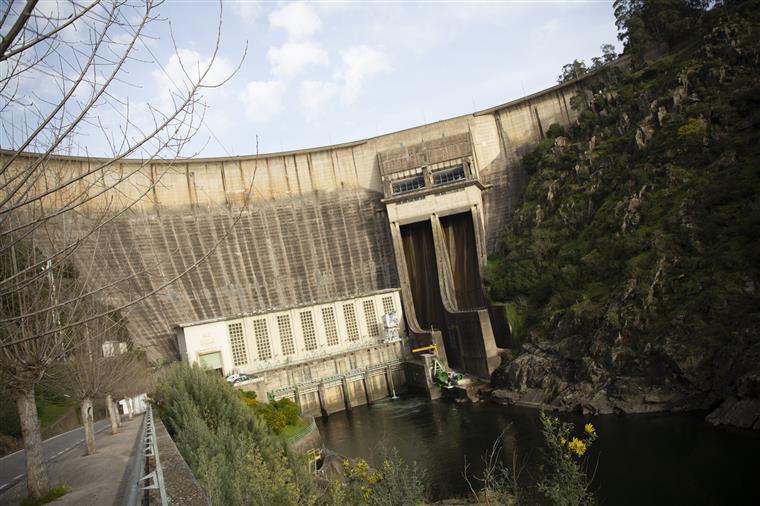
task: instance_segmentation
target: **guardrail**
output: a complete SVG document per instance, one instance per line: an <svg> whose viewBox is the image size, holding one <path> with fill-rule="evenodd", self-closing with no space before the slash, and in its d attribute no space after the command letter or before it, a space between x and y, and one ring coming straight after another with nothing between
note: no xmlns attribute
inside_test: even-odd
<svg viewBox="0 0 760 506"><path fill-rule="evenodd" d="M317 428L314 417L309 416L310 422L308 425L295 434L287 438L286 441L289 445L299 440L315 430L317 430Z"/></svg>
<svg viewBox="0 0 760 506"><path fill-rule="evenodd" d="M139 476L142 476L138 481L138 489L149 492L144 494L144 499L138 504L148 505L152 504L151 500L153 495L149 491L157 490L161 506L166 506L168 505L163 474L160 461L157 438L153 416L152 407L148 405L145 415L141 437L141 446L142 456ZM145 481L149 482L144 486L139 486ZM152 467L152 471L148 472L147 471Z"/></svg>

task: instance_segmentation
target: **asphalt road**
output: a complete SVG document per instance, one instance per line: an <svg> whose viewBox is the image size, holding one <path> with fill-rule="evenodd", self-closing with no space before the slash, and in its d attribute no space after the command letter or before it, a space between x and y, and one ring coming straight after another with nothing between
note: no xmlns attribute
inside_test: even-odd
<svg viewBox="0 0 760 506"><path fill-rule="evenodd" d="M0 459L0 493L1 493L13 486L25 477L26 467L25 451L21 450ZM82 426L78 428L58 435L48 439L43 442L43 447L46 459L48 461L76 446L84 440L84 430ZM111 426L108 418L95 423L95 432L96 434Z"/></svg>

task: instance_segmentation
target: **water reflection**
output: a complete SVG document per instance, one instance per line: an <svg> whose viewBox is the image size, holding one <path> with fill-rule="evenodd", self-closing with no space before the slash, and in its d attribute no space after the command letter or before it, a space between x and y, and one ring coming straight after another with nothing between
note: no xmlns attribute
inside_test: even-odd
<svg viewBox="0 0 760 506"><path fill-rule="evenodd" d="M599 462L594 487L601 504L629 505L650 504L760 504L760 481L758 477L760 449L760 433L712 427L698 414L609 416L585 418L575 415L560 416L578 424L591 420L597 427L600 435L591 452L592 466ZM523 408L510 408L489 404L455 404L416 397L406 397L399 400L379 402L368 407L357 407L351 412L338 413L317 422L329 448L352 457L364 457L371 461L386 448L395 447L405 459L417 461L426 471L426 480L436 498L467 495L468 488L462 476L465 460L470 464L470 474L480 475L483 467L482 458L502 433L502 459L511 465L514 450L527 465L521 478L526 481L535 479L541 436L537 411Z"/></svg>

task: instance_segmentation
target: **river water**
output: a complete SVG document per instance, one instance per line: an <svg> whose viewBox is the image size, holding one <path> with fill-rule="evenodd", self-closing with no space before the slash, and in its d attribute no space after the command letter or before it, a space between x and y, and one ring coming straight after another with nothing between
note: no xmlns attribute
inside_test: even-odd
<svg viewBox="0 0 760 506"><path fill-rule="evenodd" d="M589 453L590 473L596 468L592 487L600 504L621 505L685 504L726 505L760 505L760 436L757 432L713 427L703 420L704 414L670 414L584 417L560 413L560 418L580 424L590 421L597 427L599 437ZM526 483L534 479L541 445L540 423L537 410L485 403L471 404L456 404L441 400L432 402L420 397L410 396L355 408L350 412L337 413L317 421L327 447L347 456L364 458L372 462L384 449L395 447L406 461L416 461L425 472L425 481L434 498L463 497L469 490L463 476L465 457L472 475L479 476L482 470L482 457L500 435L504 462L511 465L513 452L517 452L519 462L525 466L520 479Z"/></svg>

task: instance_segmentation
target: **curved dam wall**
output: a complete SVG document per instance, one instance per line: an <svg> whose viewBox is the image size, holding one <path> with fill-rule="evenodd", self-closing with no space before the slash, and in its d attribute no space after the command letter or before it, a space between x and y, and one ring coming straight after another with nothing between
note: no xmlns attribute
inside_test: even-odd
<svg viewBox="0 0 760 506"><path fill-rule="evenodd" d="M474 162L483 185L483 220L487 253L495 249L520 195L525 179L520 166L520 156L541 139L551 123L567 124L576 118L569 101L577 92L577 83L569 83L487 110L360 141L312 149L255 156L196 159L146 163L127 159L111 170L129 174L128 180L88 203L91 214L109 214L111 221L97 235L89 237L76 253L76 266L104 283L132 275L129 287L108 292L105 302L117 305L138 293L147 293L186 269L219 241L217 250L197 268L157 294L130 308L126 314L129 330L138 344L144 346L151 357L175 359L179 356L173 328L179 324L325 302L400 287L386 208L379 153L468 133ZM59 157L49 163L49 172L63 177L97 164L97 159ZM72 240L87 229L81 220L60 226L61 234ZM125 202L135 202L127 211L114 214Z"/></svg>

